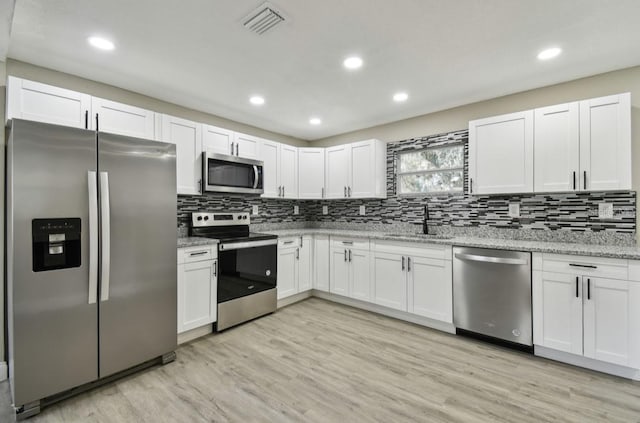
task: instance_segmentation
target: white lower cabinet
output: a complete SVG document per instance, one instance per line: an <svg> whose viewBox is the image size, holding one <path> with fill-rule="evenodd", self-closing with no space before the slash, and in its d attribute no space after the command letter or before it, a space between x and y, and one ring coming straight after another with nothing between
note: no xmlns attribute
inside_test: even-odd
<svg viewBox="0 0 640 423"><path fill-rule="evenodd" d="M312 267L311 265L313 238L310 234L306 236L282 238L278 240L278 258L277 299L283 299L292 295L312 289Z"/></svg>
<svg viewBox="0 0 640 423"><path fill-rule="evenodd" d="M566 256L543 254L538 267L533 269L533 296L534 344L547 348L622 366L640 369L640 325L639 314L636 310L640 310L640 281L629 280L632 274L626 260L602 259L594 257Z"/></svg>
<svg viewBox="0 0 640 423"><path fill-rule="evenodd" d="M452 280L451 247L425 244L416 244L392 242L376 242L374 246L373 260L374 264L374 302L383 306L407 312L443 322L452 323L452 296Z"/></svg>
<svg viewBox="0 0 640 423"><path fill-rule="evenodd" d="M178 273L177 278L178 296L177 313L178 311L177 330L180 333L216 322L217 306L217 250L214 246L182 248L178 250Z"/></svg>
<svg viewBox="0 0 640 423"><path fill-rule="evenodd" d="M370 267L370 261L369 240L357 240L342 238L332 238L330 242L330 292L340 295L364 301L371 301L371 285L372 281Z"/></svg>
<svg viewBox="0 0 640 423"><path fill-rule="evenodd" d="M313 288L317 290L328 292L330 283L330 254L329 235L314 235L313 240L314 244L313 249Z"/></svg>

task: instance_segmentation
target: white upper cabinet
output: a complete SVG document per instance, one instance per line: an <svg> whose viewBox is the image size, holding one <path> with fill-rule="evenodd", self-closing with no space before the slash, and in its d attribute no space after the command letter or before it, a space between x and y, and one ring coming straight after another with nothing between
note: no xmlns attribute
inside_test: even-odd
<svg viewBox="0 0 640 423"><path fill-rule="evenodd" d="M258 147L261 153L260 159L263 161L263 186L264 192L261 197L268 198L297 198L298 194L298 149L295 147L263 139L260 139L260 143Z"/></svg>
<svg viewBox="0 0 640 423"><path fill-rule="evenodd" d="M155 112L137 107L95 97L91 97L91 101L92 117L90 118L89 127L94 130L127 136L155 140L155 128L154 124ZM99 129L96 125L96 115L98 118Z"/></svg>
<svg viewBox="0 0 640 423"><path fill-rule="evenodd" d="M579 137L579 102L558 105L535 109L535 149L534 192L565 192L579 189L580 170Z"/></svg>
<svg viewBox="0 0 640 423"><path fill-rule="evenodd" d="M7 119L15 118L80 128L88 128L91 117L91 96L81 93L19 78L9 76L7 82Z"/></svg>
<svg viewBox="0 0 640 423"><path fill-rule="evenodd" d="M279 149L280 153L279 166L279 184L282 188L282 193L281 197L294 199L298 197L298 151L297 147L284 144L280 144Z"/></svg>
<svg viewBox="0 0 640 423"><path fill-rule="evenodd" d="M165 142L176 144L176 168L177 190L178 194L198 195L201 193L202 163L202 125L198 123L167 115L162 115L161 140Z"/></svg>
<svg viewBox="0 0 640 423"><path fill-rule="evenodd" d="M469 190L471 194L524 193L533 192L534 138L534 119L533 110L477 120L469 122Z"/></svg>
<svg viewBox="0 0 640 423"><path fill-rule="evenodd" d="M386 198L386 144L381 141L372 139L355 143L326 148L325 159L325 198Z"/></svg>
<svg viewBox="0 0 640 423"><path fill-rule="evenodd" d="M320 199L324 198L325 182L325 148L298 148L298 165L299 169L298 176L298 188L299 194L298 198L303 199Z"/></svg>
<svg viewBox="0 0 640 423"><path fill-rule="evenodd" d="M330 199L343 198L347 198L347 188L350 183L350 172L351 150L351 145L347 144L327 148L326 152L325 177L326 181L325 186L326 191L325 198Z"/></svg>
<svg viewBox="0 0 640 423"><path fill-rule="evenodd" d="M234 133L234 139L233 144L234 152L236 156L241 157L252 159L257 159L259 155L259 147L261 139L257 137L239 133Z"/></svg>
<svg viewBox="0 0 640 423"><path fill-rule="evenodd" d="M231 145L233 142L234 132L229 130L209 125L202 125L203 127L202 131L203 135L202 141L203 145L203 151L208 151L219 154L231 155L236 152L231 150Z"/></svg>
<svg viewBox="0 0 640 423"><path fill-rule="evenodd" d="M631 189L631 130L630 93L621 94L587 100L580 102L580 158L582 182L581 187L585 190L606 190Z"/></svg>

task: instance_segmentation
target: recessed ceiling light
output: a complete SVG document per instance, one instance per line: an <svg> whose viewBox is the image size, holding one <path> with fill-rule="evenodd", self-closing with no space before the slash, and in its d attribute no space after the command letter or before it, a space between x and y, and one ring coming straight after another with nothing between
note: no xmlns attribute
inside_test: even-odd
<svg viewBox="0 0 640 423"><path fill-rule="evenodd" d="M259 96L253 96L249 99L252 104L257 105L262 105L265 103L265 99L263 97Z"/></svg>
<svg viewBox="0 0 640 423"><path fill-rule="evenodd" d="M393 95L393 100L396 102L403 102L407 100L408 98L408 94L405 92L399 92Z"/></svg>
<svg viewBox="0 0 640 423"><path fill-rule="evenodd" d="M344 60L343 65L348 69L356 69L360 68L363 64L363 60L359 57L355 56L348 58Z"/></svg>
<svg viewBox="0 0 640 423"><path fill-rule="evenodd" d="M552 47L554 48L549 48L542 51L536 57L540 60L548 60L556 57L561 54L562 50L563 49L556 47Z"/></svg>
<svg viewBox="0 0 640 423"><path fill-rule="evenodd" d="M309 122L312 125L319 125L323 122L322 121L320 118L314 117L310 119Z"/></svg>
<svg viewBox="0 0 640 423"><path fill-rule="evenodd" d="M96 48L103 50L113 50L115 47L113 42L107 39L101 37L95 36L93 36L88 38L88 40L89 44Z"/></svg>

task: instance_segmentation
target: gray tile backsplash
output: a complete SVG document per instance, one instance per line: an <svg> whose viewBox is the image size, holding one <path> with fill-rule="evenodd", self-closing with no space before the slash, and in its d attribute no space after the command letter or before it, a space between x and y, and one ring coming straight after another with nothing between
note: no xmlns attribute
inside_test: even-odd
<svg viewBox="0 0 640 423"><path fill-rule="evenodd" d="M189 213L195 211L243 211L250 212L253 205L259 206L259 215L251 217L253 223L266 227L280 227L284 224L299 226L313 223L319 227L331 224L360 226L368 224L377 228L388 226L391 231L400 226L419 228L422 218L424 205L428 204L430 211L430 227L439 231L468 229L496 231L520 229L525 234L534 231L548 231L550 237L567 238L559 235L566 231L588 234L602 233L597 239L608 233L634 235L636 223L636 193L632 191L474 196L462 194L416 196L395 196L395 154L400 151L461 142L465 145L465 192L467 185L468 130L462 130L457 132L387 143L387 199L357 200L353 199L337 200L295 200L263 199L256 197L207 194L200 196L178 196L178 225L184 229L188 225ZM599 219L598 204L602 202L613 203L614 215L612 219ZM512 218L508 216L509 203L520 203L520 218ZM359 205L365 205L367 215L359 216ZM300 215L293 216L293 205L299 205ZM322 205L328 206L328 215L322 215Z"/></svg>

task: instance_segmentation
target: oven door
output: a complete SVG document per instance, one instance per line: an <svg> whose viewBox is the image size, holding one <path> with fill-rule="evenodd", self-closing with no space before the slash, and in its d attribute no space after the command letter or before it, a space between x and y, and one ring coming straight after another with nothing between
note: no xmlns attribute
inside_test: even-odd
<svg viewBox="0 0 640 423"><path fill-rule="evenodd" d="M218 303L221 303L271 289L276 288L277 278L277 239L221 243L218 248L218 259L219 267L217 296Z"/></svg>
<svg viewBox="0 0 640 423"><path fill-rule="evenodd" d="M231 192L251 194L263 194L263 162L256 160L242 158L234 156L213 153L207 152L203 152L203 181L204 191L213 192Z"/></svg>

